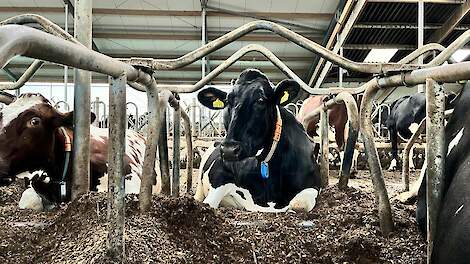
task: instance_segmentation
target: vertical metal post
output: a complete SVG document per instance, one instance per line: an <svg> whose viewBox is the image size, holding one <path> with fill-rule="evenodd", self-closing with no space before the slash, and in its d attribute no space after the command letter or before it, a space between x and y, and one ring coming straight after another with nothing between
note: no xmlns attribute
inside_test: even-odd
<svg viewBox="0 0 470 264"><path fill-rule="evenodd" d="M158 150L160 163L161 183L162 193L167 195L171 195L170 179L169 166L168 144L167 113L166 107L162 116L162 122L161 127L159 131L160 135L158 143Z"/></svg>
<svg viewBox="0 0 470 264"><path fill-rule="evenodd" d="M96 97L94 102L93 103L93 109L94 113L96 116L96 118L94 122L95 125L99 124L100 114L99 107L100 109L100 104L99 97Z"/></svg>
<svg viewBox="0 0 470 264"><path fill-rule="evenodd" d="M201 19L202 23L201 30L201 46L204 46L207 42L207 22L206 9L207 1L209 0L200 0L201 4ZM201 73L203 79L205 77L208 70L208 58L204 57L201 60Z"/></svg>
<svg viewBox="0 0 470 264"><path fill-rule="evenodd" d="M72 179L72 199L74 199L80 194L88 191L90 183L90 128L90 96L91 72L75 69L74 74L74 118L75 124L74 129L73 146ZM91 49L92 43L92 0L75 0L75 20L74 24L75 32L75 37L86 47Z"/></svg>
<svg viewBox="0 0 470 264"><path fill-rule="evenodd" d="M68 77L68 66L64 65L64 101L67 102L68 98ZM65 26L64 28L67 33L68 33L68 21L69 7L67 3L65 3Z"/></svg>
<svg viewBox="0 0 470 264"><path fill-rule="evenodd" d="M157 144L159 139L159 133L162 123L161 117L163 113L159 106L164 101L160 101L155 81L154 79L150 84L147 85L148 111L148 117L147 134L145 152L141 179L142 177L139 196L139 205L141 213L150 210L152 199L152 186L156 181L155 165Z"/></svg>
<svg viewBox="0 0 470 264"><path fill-rule="evenodd" d="M110 106L109 117L109 133L108 156L108 226L107 255L117 263L121 263L124 258L124 240L125 210L125 179L124 162L125 150L126 116L126 76L124 73L117 78L110 77L109 98Z"/></svg>
<svg viewBox="0 0 470 264"><path fill-rule="evenodd" d="M329 145L328 132L329 128L328 119L328 110L326 109L322 109L320 113L320 138L321 150L320 167L321 181L321 185L323 188L327 186L328 186L329 168L329 160L328 156L329 152Z"/></svg>
<svg viewBox="0 0 470 264"><path fill-rule="evenodd" d="M426 129L426 134L427 142L433 142L432 144L428 144L426 153L427 167L426 175L427 177L426 195L427 201L427 237L428 243L427 256L427 263L431 263L431 259L434 238L442 195L443 179L445 164L445 155L446 151L445 140L444 120L445 100L443 87L431 79L426 79Z"/></svg>
<svg viewBox="0 0 470 264"><path fill-rule="evenodd" d="M173 121L173 159L172 182L172 196L177 197L179 196L180 184L180 135L181 113L181 107L174 110Z"/></svg>
<svg viewBox="0 0 470 264"><path fill-rule="evenodd" d="M424 1L420 0L418 3L418 50L420 47L421 49L424 44ZM418 92L422 93L423 91L424 93L424 85L420 84L419 86L418 84ZM423 55L422 55L418 57L418 64L423 64Z"/></svg>
<svg viewBox="0 0 470 264"><path fill-rule="evenodd" d="M343 68L339 67L339 88L342 88L343 86ZM342 56L343 56L343 47L340 47L339 51L339 55ZM338 32L337 37L338 40L336 41L340 42L341 33L340 35Z"/></svg>
<svg viewBox="0 0 470 264"><path fill-rule="evenodd" d="M195 137L197 136L196 121L196 108L197 104L196 102L196 98L193 98L192 101L191 108L190 108L192 112L192 119L193 137Z"/></svg>

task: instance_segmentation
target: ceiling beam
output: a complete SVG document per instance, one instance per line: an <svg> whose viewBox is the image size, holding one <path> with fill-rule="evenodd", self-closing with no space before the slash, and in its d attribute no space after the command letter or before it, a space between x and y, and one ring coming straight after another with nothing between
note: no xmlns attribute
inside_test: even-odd
<svg viewBox="0 0 470 264"><path fill-rule="evenodd" d="M470 1L466 1L466 2L457 7L453 14L445 21L439 29L435 30L433 34L429 37L428 42L429 43L439 43L443 41L454 29L470 11Z"/></svg>
<svg viewBox="0 0 470 264"><path fill-rule="evenodd" d="M133 33L105 32L101 32L93 31L93 38L110 39L137 39L160 40L196 40L200 41L201 37L200 32L194 32L198 34L172 34L150 33L140 32L142 33ZM271 34L250 34L241 37L237 40L244 41L249 41L272 42L290 42L290 41L280 36ZM321 40L320 36L316 37L307 37L311 40L315 42L320 42ZM209 35L209 40L213 40L221 36L219 35Z"/></svg>
<svg viewBox="0 0 470 264"><path fill-rule="evenodd" d="M261 17L266 17L282 19L299 19L322 20L330 20L334 14L330 13L313 13L301 12L297 13L281 12L237 12L237 14L231 14L215 11L208 11L207 16L228 17L247 17L247 15L255 15ZM117 9L93 8L93 15L113 15L136 16L168 16L191 17L200 17L200 11L170 10L153 10L145 9L147 10L131 9ZM19 13L64 13L64 7L0 7L0 12Z"/></svg>
<svg viewBox="0 0 470 264"><path fill-rule="evenodd" d="M335 44L332 50L334 53L338 53L343 44L346 40L349 34L352 30L353 26L367 4L367 0L357 0L355 4L345 22L340 19L339 24L344 25L340 33L338 38L332 34L330 37L330 41L336 40ZM331 67L331 63L327 61L324 67L323 66L324 60L320 60L317 65L316 69L311 77L309 82L309 86L311 86L315 83L314 87L319 87L328 73ZM345 11L349 11L345 8L343 12L342 17L346 17Z"/></svg>
<svg viewBox="0 0 470 264"><path fill-rule="evenodd" d="M414 50L416 49L416 45L396 44L392 44L386 43L388 44L345 44L342 49L349 50L362 50L381 49L388 49L409 50Z"/></svg>

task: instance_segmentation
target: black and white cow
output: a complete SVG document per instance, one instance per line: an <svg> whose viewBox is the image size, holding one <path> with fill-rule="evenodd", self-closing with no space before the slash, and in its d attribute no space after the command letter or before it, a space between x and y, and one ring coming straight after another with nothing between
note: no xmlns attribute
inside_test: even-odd
<svg viewBox="0 0 470 264"><path fill-rule="evenodd" d="M252 211L275 212L290 209L309 211L314 207L316 198L320 189L320 177L318 165L313 154L313 146L301 125L291 113L282 107L295 99L300 89L299 84L292 80L283 80L275 88L266 76L258 70L249 69L242 72L233 87L232 91L228 93L212 87L202 90L198 95L199 101L205 106L211 109L218 110L224 109L224 123L227 133L223 141L206 152L202 159L195 199L206 203L215 208L220 205L239 207Z"/></svg>
<svg viewBox="0 0 470 264"><path fill-rule="evenodd" d="M416 93L416 94L404 96L393 102L390 106L390 113L386 119L386 126L390 134L392 153L392 160L389 167L389 170L396 170L398 159L398 139L399 135L402 139L406 140L410 139L419 126L419 123L426 117L426 99L424 93ZM452 93L446 96L446 109L453 108L453 101L456 97L456 95ZM410 157L410 168L415 168Z"/></svg>
<svg viewBox="0 0 470 264"><path fill-rule="evenodd" d="M453 114L449 119L445 129L445 142L447 149L445 163L445 168L443 194L443 198L439 214L432 254L432 263L468 263L470 259L470 174L470 85L466 85L459 96L457 97ZM424 172L420 187L418 191L418 197L417 210L416 214L418 225L424 235L426 232L426 220L427 222L426 209L427 204L426 197L426 178Z"/></svg>

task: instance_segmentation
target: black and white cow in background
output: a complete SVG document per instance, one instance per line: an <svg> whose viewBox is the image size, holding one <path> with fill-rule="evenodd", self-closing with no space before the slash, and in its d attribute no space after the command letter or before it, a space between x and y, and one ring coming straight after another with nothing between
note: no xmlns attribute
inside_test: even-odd
<svg viewBox="0 0 470 264"><path fill-rule="evenodd" d="M438 216L438 220L432 254L432 263L468 263L470 259L470 177L470 97L470 85L467 84L455 101L455 106L453 114L449 119L445 129L445 138L446 152L443 194L443 198ZM422 173L421 182L418 192L418 197L417 210L416 214L418 225L422 233L426 235L426 220L427 222L426 209L427 204L426 197L426 180L425 173Z"/></svg>
<svg viewBox="0 0 470 264"><path fill-rule="evenodd" d="M399 135L402 139L409 140L411 137L418 128L420 122L426 117L426 101L424 93L416 93L416 94L404 96L393 102L390 106L390 114L387 116L385 124L390 134L392 153L392 160L389 167L390 171L396 170L399 158L398 155L398 139ZM453 101L457 95L454 94L450 94L446 96L446 109L453 108ZM410 168L414 170L414 165L410 157Z"/></svg>
<svg viewBox="0 0 470 264"><path fill-rule="evenodd" d="M299 84L292 80L283 80L275 88L266 76L258 70L249 69L242 72L233 87L232 91L228 93L212 87L202 90L198 95L198 99L203 105L211 109L218 110L224 109L224 124L227 132L226 136L221 144L217 144L206 152L202 159L195 199L206 203L215 208L220 205L244 208L250 211L277 212L290 209L308 211L313 208L320 188L320 175L318 165L313 154L313 145L306 134L302 126L291 113L282 107L295 99L300 89Z"/></svg>

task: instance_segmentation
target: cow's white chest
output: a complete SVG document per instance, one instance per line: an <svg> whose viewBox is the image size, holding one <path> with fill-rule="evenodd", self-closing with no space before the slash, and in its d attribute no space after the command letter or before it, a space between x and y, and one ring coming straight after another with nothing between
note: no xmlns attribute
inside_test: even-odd
<svg viewBox="0 0 470 264"><path fill-rule="evenodd" d="M32 187L30 187L23 192L19 202L18 207L21 209L30 209L38 211L42 211L44 207L43 208L43 203L42 199L36 192Z"/></svg>

